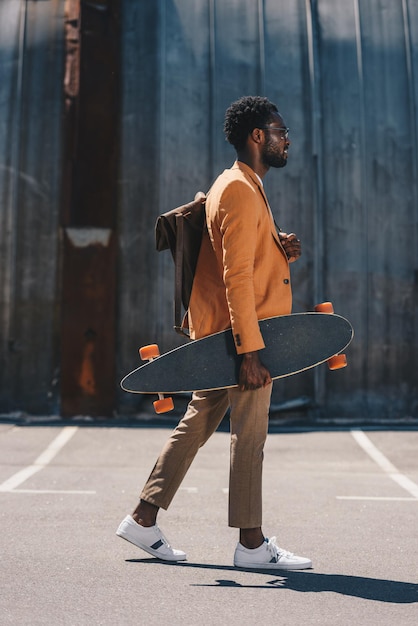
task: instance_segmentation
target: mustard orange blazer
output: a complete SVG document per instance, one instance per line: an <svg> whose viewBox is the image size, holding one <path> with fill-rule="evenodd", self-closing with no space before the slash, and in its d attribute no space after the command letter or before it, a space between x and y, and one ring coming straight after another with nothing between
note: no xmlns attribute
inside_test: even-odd
<svg viewBox="0 0 418 626"><path fill-rule="evenodd" d="M289 264L284 250L279 241L271 211L261 183L254 171L244 163L236 161L231 169L226 169L217 179L210 190L206 203L206 216L208 230L203 239L190 300L188 320L191 337L195 339L232 327L236 348L238 354L262 349L265 345L258 324L258 320L291 312L292 301Z"/></svg>

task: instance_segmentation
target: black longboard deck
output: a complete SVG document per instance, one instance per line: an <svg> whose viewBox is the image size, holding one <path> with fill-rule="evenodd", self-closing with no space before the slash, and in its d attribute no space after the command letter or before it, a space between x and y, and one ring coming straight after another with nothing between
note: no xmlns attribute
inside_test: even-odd
<svg viewBox="0 0 418 626"><path fill-rule="evenodd" d="M237 386L241 357L237 355L231 330L227 330L190 342L163 354L154 360L139 367L123 378L120 386L126 391L136 393L168 394L225 388ZM269 371L273 379L283 378L312 368L326 361L331 357L342 352L352 340L353 330L349 321L338 315L332 314L308 312L269 318L259 322L260 328L266 348L260 351L260 359Z"/></svg>

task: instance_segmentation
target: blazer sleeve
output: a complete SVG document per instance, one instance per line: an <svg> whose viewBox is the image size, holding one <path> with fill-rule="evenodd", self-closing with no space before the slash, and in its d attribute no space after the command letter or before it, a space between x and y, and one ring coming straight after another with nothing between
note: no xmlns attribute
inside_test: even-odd
<svg viewBox="0 0 418 626"><path fill-rule="evenodd" d="M224 191L218 209L219 228L221 236L223 263L223 276L232 329L236 348L238 354L263 349L265 345L259 327L256 306L254 287L254 269L256 257L258 224L260 217L259 201L252 187L241 181L233 181Z"/></svg>

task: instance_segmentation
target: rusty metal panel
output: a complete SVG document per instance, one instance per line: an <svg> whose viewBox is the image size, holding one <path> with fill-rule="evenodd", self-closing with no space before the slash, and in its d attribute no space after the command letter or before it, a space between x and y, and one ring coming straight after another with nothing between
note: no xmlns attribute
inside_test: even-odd
<svg viewBox="0 0 418 626"><path fill-rule="evenodd" d="M115 235L110 229L70 227L63 230L63 287L61 331L63 337L61 355L61 412L63 416L81 415L105 416L111 414L114 404L115 381L114 354L115 277L116 239Z"/></svg>
<svg viewBox="0 0 418 626"><path fill-rule="evenodd" d="M117 221L115 215L118 159L119 149L119 127L118 123L120 62L119 45L120 0L81 2L77 0L66 0L65 28L66 52L64 87L65 109L64 132L64 143L65 147L62 204L62 225L114 227Z"/></svg>
<svg viewBox="0 0 418 626"><path fill-rule="evenodd" d="M66 155L67 174L66 189L70 192L64 198L63 220L65 224L82 226L113 227L116 223L115 210L118 157L119 58L119 0L97 0L86 2L68 0L66 24L67 57L66 104L67 122L71 127L67 134L68 148Z"/></svg>
<svg viewBox="0 0 418 626"><path fill-rule="evenodd" d="M97 416L111 416L115 408L115 338L116 286L115 276L117 243L116 238L117 211L116 196L118 171L119 51L119 0L80 2L68 0L66 18L65 140L63 199L62 205L63 247L61 334L61 411L63 415L87 414Z"/></svg>

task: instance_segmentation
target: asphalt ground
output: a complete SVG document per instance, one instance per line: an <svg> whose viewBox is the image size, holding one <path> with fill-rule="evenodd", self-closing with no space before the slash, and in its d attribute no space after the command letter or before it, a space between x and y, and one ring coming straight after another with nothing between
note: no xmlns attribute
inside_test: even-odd
<svg viewBox="0 0 418 626"><path fill-rule="evenodd" d="M161 513L158 522L174 547L187 551L188 561L174 565L158 561L114 534L119 522L137 504L137 495L171 429L152 425L131 427L49 424L39 425L0 424L1 577L0 612L1 624L50 625L256 625L260 624L342 626L351 625L416 626L418 622L418 429L399 430L305 430L270 433L266 444L264 471L264 532L277 537L279 545L312 559L314 569L302 572L237 570L231 565L238 531L227 527L227 497L229 454L229 433L217 432L200 452L168 512Z"/></svg>

